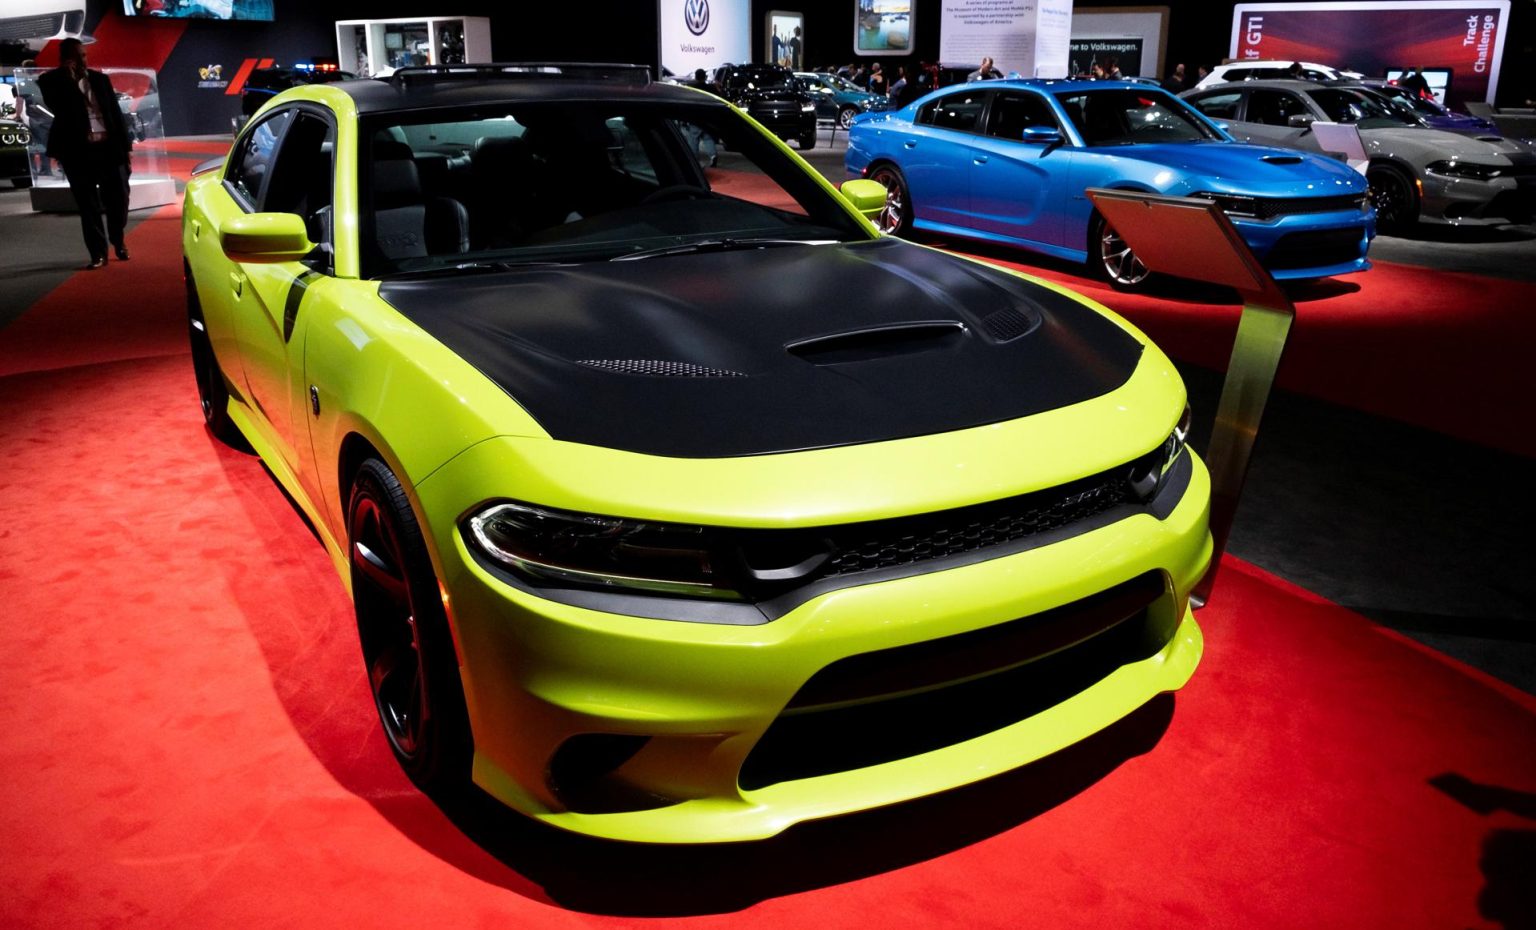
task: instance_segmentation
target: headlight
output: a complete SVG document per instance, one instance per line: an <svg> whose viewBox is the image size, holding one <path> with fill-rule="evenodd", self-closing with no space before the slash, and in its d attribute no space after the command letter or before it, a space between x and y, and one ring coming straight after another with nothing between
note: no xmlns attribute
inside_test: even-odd
<svg viewBox="0 0 1536 930"><path fill-rule="evenodd" d="M741 600L729 549L706 527L637 521L611 517L546 509L512 501L489 506L468 518L467 528L474 545L485 555L535 583L570 584L719 599Z"/></svg>
<svg viewBox="0 0 1536 930"><path fill-rule="evenodd" d="M1444 176L1458 178L1468 178L1482 180L1489 180L1500 177L1503 173L1504 166L1489 165L1471 162L1463 162L1452 159L1435 162L1427 166L1427 171Z"/></svg>
<svg viewBox="0 0 1536 930"><path fill-rule="evenodd" d="M1259 218L1258 199L1254 197L1202 191L1189 195L1195 198L1209 200L1217 204L1227 215L1251 218Z"/></svg>
<svg viewBox="0 0 1536 930"><path fill-rule="evenodd" d="M808 104L803 104L801 107L801 111L806 113L815 112L815 106L812 102Z"/></svg>
<svg viewBox="0 0 1536 930"><path fill-rule="evenodd" d="M1169 473L1183 451L1187 442L1192 414L1190 406L1186 404L1181 418L1173 431L1162 445L1133 464L1130 479L1132 491L1143 500L1150 500L1156 496L1166 481Z"/></svg>

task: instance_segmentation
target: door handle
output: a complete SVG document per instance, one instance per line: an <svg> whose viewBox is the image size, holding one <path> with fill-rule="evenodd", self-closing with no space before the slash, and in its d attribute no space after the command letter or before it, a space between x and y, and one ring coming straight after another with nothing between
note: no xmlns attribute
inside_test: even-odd
<svg viewBox="0 0 1536 930"><path fill-rule="evenodd" d="M973 163L977 165L982 165L988 162L988 156L977 156L973 158Z"/></svg>
<svg viewBox="0 0 1536 930"><path fill-rule="evenodd" d="M243 285L246 281L246 277L241 271L230 271L229 276L230 284L233 292L237 297L242 296L243 290Z"/></svg>
<svg viewBox="0 0 1536 930"><path fill-rule="evenodd" d="M917 142L908 140L903 143L904 147L908 149L913 149L917 146Z"/></svg>
<svg viewBox="0 0 1536 930"><path fill-rule="evenodd" d="M192 236L194 240L200 239L201 225L199 220L193 219L191 223Z"/></svg>

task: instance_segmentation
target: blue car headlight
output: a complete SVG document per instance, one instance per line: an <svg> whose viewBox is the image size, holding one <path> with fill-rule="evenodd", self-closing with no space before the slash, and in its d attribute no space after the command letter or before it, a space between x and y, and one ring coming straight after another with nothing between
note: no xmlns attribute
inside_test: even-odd
<svg viewBox="0 0 1536 930"><path fill-rule="evenodd" d="M1259 199L1251 196L1227 194L1205 191L1192 193L1190 197L1212 201L1217 204L1226 215L1248 218L1256 218L1260 217L1259 204Z"/></svg>

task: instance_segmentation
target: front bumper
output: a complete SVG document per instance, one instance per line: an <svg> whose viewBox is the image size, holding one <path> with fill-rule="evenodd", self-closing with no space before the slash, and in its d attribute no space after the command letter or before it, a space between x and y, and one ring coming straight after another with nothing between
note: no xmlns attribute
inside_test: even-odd
<svg viewBox="0 0 1536 930"><path fill-rule="evenodd" d="M1375 234L1374 212L1365 213L1352 209L1327 213L1288 215L1267 222L1232 217L1232 222L1257 257L1277 280L1313 279L1368 270L1370 264L1366 257L1370 242Z"/></svg>
<svg viewBox="0 0 1536 930"><path fill-rule="evenodd" d="M1536 213L1536 174L1524 174L1486 180L1450 177L1426 171L1423 175L1420 217L1427 221L1471 225L1508 222L1528 222Z"/></svg>
<svg viewBox="0 0 1536 930"><path fill-rule="evenodd" d="M560 603L506 582L477 562L454 525L432 530L475 737L474 780L489 793L527 815L568 830L618 840L667 843L741 841L769 837L798 822L876 807L971 783L1048 755L1115 722L1157 694L1183 686L1200 658L1203 639L1187 608L1188 592L1209 564L1208 475L1198 459L1188 452L1188 483L1163 520L1143 513L1016 554L940 571L835 590L807 601L769 623L751 626L645 619ZM1104 665L1083 684L994 728L909 755L850 768L783 763L795 778L771 774L786 756L813 751L781 722L830 712L877 705L882 701L846 701L785 714L808 681L841 660L990 628L1089 599L1106 590L1147 578L1156 579L1155 595L1137 621L1158 638L1129 661ZM440 512L457 486L499 454L491 441L466 453L417 489L425 512ZM1025 680L1045 659L1019 667Z"/></svg>

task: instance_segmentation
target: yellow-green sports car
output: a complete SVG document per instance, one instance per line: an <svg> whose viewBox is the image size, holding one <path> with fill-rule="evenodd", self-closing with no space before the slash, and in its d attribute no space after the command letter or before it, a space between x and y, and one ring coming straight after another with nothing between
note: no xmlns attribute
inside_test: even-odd
<svg viewBox="0 0 1536 930"><path fill-rule="evenodd" d="M386 736L405 772L430 794L473 782L523 814L571 831L634 842L688 843L763 839L797 823L925 796L1012 769L1084 738L1188 680L1203 649L1187 595L1210 561L1207 470L1185 445L1186 392L1171 362L1129 324L1067 290L880 234L867 218L885 204L880 186L851 180L840 193L739 110L703 92L654 82L630 66L496 65L401 70L392 79L300 87L275 96L240 133L227 160L196 175L186 189L183 235L193 358L207 426L222 439L249 442L312 521L355 602L363 658Z"/></svg>

